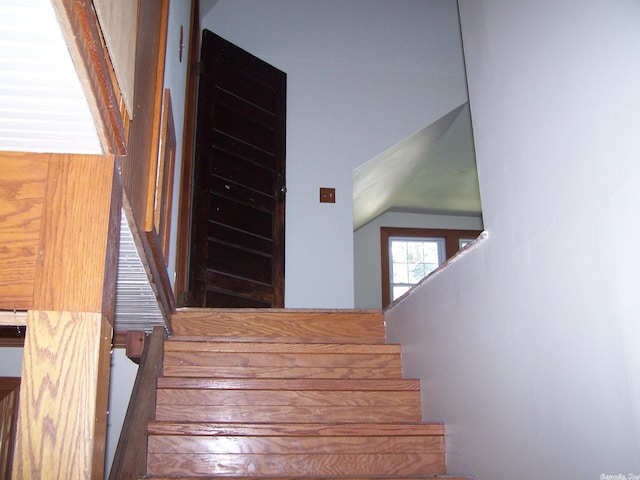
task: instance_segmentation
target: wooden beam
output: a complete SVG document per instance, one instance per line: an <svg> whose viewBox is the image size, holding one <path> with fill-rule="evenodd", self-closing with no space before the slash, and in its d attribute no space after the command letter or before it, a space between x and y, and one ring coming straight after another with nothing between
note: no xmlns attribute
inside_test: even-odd
<svg viewBox="0 0 640 480"><path fill-rule="evenodd" d="M126 334L126 356L135 363L139 364L144 352L146 341L146 336L144 331L128 331Z"/></svg>
<svg viewBox="0 0 640 480"><path fill-rule="evenodd" d="M71 311L90 312L105 312L109 321L113 323L122 195L122 190L119 177L115 172L115 162L112 155L73 155L61 154L51 156L40 236L39 253L36 268L33 303L33 310L65 311L72 307Z"/></svg>
<svg viewBox="0 0 640 480"><path fill-rule="evenodd" d="M33 292L33 286L40 229L40 221L46 185L48 154L29 154L13 152L0 152L0 220L0 272L0 309L25 310L31 307Z"/></svg>
<svg viewBox="0 0 640 480"><path fill-rule="evenodd" d="M4 377L0 379L0 478L5 479L9 479L11 474L16 431L20 378Z"/></svg>
<svg viewBox="0 0 640 480"><path fill-rule="evenodd" d="M104 466L104 450L106 426L106 400L108 394L111 326L100 313L57 312L30 311L24 353L17 438L13 476L13 480L53 478L78 479L102 478Z"/></svg>
<svg viewBox="0 0 640 480"><path fill-rule="evenodd" d="M109 155L61 155L51 155L44 200L34 283L33 308L28 312L20 395L20 404L13 479L67 478L82 479L101 478L103 474L111 342L113 321L122 189L114 157Z"/></svg>

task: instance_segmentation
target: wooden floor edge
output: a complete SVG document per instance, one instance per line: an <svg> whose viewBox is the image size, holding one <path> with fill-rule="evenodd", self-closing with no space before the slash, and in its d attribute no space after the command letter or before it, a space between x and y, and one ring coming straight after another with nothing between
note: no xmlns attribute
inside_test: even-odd
<svg viewBox="0 0 640 480"><path fill-rule="evenodd" d="M157 389L208 389L215 390L219 389L234 390L292 390L350 391L420 391L420 380L416 379L294 379L288 378L284 379L218 378L213 379L202 377L170 377L165 376L157 378Z"/></svg>
<svg viewBox="0 0 640 480"><path fill-rule="evenodd" d="M241 423L223 423L219 422L199 423L168 421L152 421L147 427L148 435L202 436L308 436L312 433L316 436L434 436L440 437L445 435L445 424L432 422L417 423L405 422L369 423L356 422L352 423L291 423L269 424Z"/></svg>
<svg viewBox="0 0 640 480"><path fill-rule="evenodd" d="M289 313L293 314L300 313L337 314L381 314L384 312L380 309L370 308L365 309L331 308L322 309L306 308L272 308L268 309L256 308L209 308L187 307L182 307L177 309L174 315L185 313L196 313L200 314L205 313Z"/></svg>

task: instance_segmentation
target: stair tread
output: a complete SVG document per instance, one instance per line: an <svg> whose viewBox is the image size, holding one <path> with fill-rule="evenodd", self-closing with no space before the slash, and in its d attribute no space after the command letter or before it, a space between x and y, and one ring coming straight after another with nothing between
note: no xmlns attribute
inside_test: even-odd
<svg viewBox="0 0 640 480"><path fill-rule="evenodd" d="M420 390L420 380L412 379L378 379L374 380L364 379L347 380L343 379L254 379L220 378L174 377L158 377L158 388L222 389L231 389L238 390L247 389L270 390L329 390L342 391L346 390L363 391L393 391Z"/></svg>
<svg viewBox="0 0 640 480"><path fill-rule="evenodd" d="M150 435L148 442L148 453L155 454L193 453L204 454L298 455L327 454L401 454L444 453L444 437L427 435L419 436L407 436L401 435L383 436L299 436L295 437L278 435L264 436L233 436L229 435L219 436L185 435Z"/></svg>
<svg viewBox="0 0 640 480"><path fill-rule="evenodd" d="M412 436L421 435L445 435L444 423L403 423L399 422L391 423L291 423L269 424L241 423L199 423L177 422L165 422L153 421L148 425L148 434L169 435L231 435L236 436L243 435L256 436L267 435L307 436L312 435L345 436L357 435L361 436L394 435Z"/></svg>
<svg viewBox="0 0 640 480"><path fill-rule="evenodd" d="M406 391L325 391L267 390L213 390L191 389L158 389L156 399L156 405L182 404L219 406L232 405L240 406L269 405L284 406L288 405L307 406L348 406L356 408L370 406L384 406L391 409L397 406L411 406L417 409L421 408L420 392L412 390Z"/></svg>
<svg viewBox="0 0 640 480"><path fill-rule="evenodd" d="M253 338L257 341L265 341L276 338L284 341L288 338L294 337L302 339L334 339L327 343L341 343L354 338L369 338L384 342L385 334L383 314L379 311L339 310L315 311L311 310L268 309L239 309L229 310L215 309L209 310L189 309L175 313L172 317L172 328L175 335L190 337L215 337L223 339L228 337L243 338Z"/></svg>
<svg viewBox="0 0 640 480"><path fill-rule="evenodd" d="M169 365L164 368L164 376L184 377L182 376L209 378L241 378L264 379L272 378L279 379L289 378L294 379L402 379L402 374L399 367L382 368L317 367L287 367L279 366L247 367L181 366Z"/></svg>
<svg viewBox="0 0 640 480"><path fill-rule="evenodd" d="M175 475L196 476L200 475L239 476L334 476L338 471L340 476L367 476L384 474L388 476L402 476L421 475L425 472L438 473L445 473L444 455L440 453L348 454L279 454L275 455L249 454L209 454L193 453L157 454L149 453L148 473L152 475Z"/></svg>
<svg viewBox="0 0 640 480"><path fill-rule="evenodd" d="M299 353L308 354L312 353L327 354L401 354L401 346L397 344L372 344L324 343L297 343L289 342L285 344L277 342L259 342L221 341L184 341L177 339L181 337L173 337L164 343L164 352L200 352L223 353L280 353L295 354Z"/></svg>
<svg viewBox="0 0 640 480"><path fill-rule="evenodd" d="M420 408L401 406L390 408L386 406L378 407L327 406L284 406L258 405L250 407L246 406L218 406L182 404L184 405L158 405L156 409L156 419L164 421L238 422L275 423L291 421L299 423L306 422L340 422L344 423L355 422L359 423L368 421L391 422L419 422L421 419Z"/></svg>
<svg viewBox="0 0 640 480"><path fill-rule="evenodd" d="M242 343L255 343L306 344L351 344L374 345L386 345L384 336L353 336L348 338L331 336L266 336L234 335L230 336L205 334L190 334L178 333L175 329L170 341L195 342L219 342Z"/></svg>
<svg viewBox="0 0 640 480"><path fill-rule="evenodd" d="M358 368L375 367L379 368L392 366L397 368L401 368L401 358L399 353L340 353L252 352L214 352L190 351L184 352L164 351L164 365L182 366L249 367L273 367L277 366L290 367L347 367Z"/></svg>

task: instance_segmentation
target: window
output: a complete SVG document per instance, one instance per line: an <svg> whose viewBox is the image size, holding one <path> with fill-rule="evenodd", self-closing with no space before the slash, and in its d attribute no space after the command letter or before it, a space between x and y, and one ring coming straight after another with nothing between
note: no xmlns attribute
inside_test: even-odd
<svg viewBox="0 0 640 480"><path fill-rule="evenodd" d="M382 301L384 307L400 297L436 268L479 235L481 231L459 230L445 230L381 227L382 279Z"/></svg>

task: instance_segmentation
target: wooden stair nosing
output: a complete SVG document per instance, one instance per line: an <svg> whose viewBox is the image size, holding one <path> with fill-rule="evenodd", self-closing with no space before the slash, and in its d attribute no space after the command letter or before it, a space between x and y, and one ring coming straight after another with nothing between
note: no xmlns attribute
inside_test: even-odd
<svg viewBox="0 0 640 480"><path fill-rule="evenodd" d="M373 318L379 320L384 320L384 313L379 309L308 309L274 308L267 309L255 308L233 308L229 309L221 308L205 308L188 307L178 309L172 316L172 320L196 318L216 319L217 318L228 318L244 320L248 319L255 320L271 320L278 318L304 320L316 319L355 318Z"/></svg>
<svg viewBox="0 0 640 480"><path fill-rule="evenodd" d="M325 336L278 336L234 335L216 335L185 333L180 333L174 330L170 341L191 342L249 343L268 343L291 344L350 344L373 345L385 345L386 340L384 336L359 336L347 337Z"/></svg>
<svg viewBox="0 0 640 480"><path fill-rule="evenodd" d="M311 379L245 379L229 378L225 379L186 377L167 377L163 376L158 378L157 388L221 389L241 390L245 389L254 390L329 390L342 391L346 390L363 391L395 391L420 390L420 380L414 379L389 379L375 380L359 379L355 380Z"/></svg>
<svg viewBox="0 0 640 480"><path fill-rule="evenodd" d="M242 378L257 379L325 379L329 380L340 379L350 379L354 380L361 379L402 379L401 367L389 368L377 368L319 367L315 368L309 367L283 367L279 366L249 367L225 367L168 365L164 367L164 377L175 377L228 378L238 379Z"/></svg>
<svg viewBox="0 0 640 480"><path fill-rule="evenodd" d="M164 352L192 352L229 353L249 353L326 354L357 354L384 355L401 354L401 344L373 344L325 343L296 343L288 342L284 344L276 342L258 342L202 341L181 341L173 337L164 343Z"/></svg>
<svg viewBox="0 0 640 480"><path fill-rule="evenodd" d="M351 436L356 435L363 436L392 435L411 436L434 435L443 436L445 432L444 423L378 423L290 423L268 424L240 423L201 423L152 421L148 426L148 434L161 435L230 435L237 436L242 435L257 436L262 435L269 436L273 435L302 436L316 435L339 436Z"/></svg>

